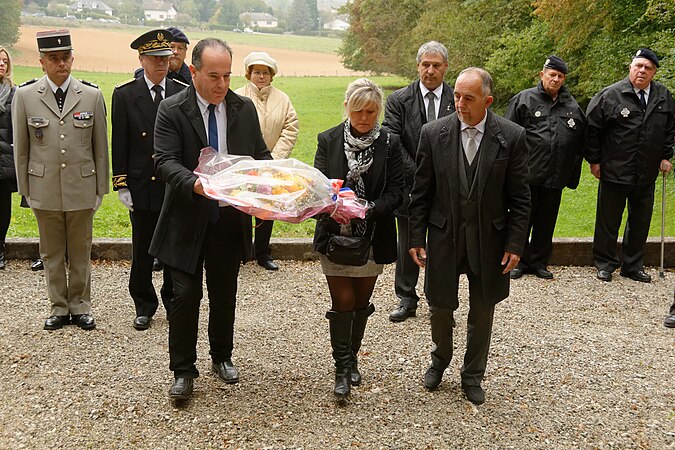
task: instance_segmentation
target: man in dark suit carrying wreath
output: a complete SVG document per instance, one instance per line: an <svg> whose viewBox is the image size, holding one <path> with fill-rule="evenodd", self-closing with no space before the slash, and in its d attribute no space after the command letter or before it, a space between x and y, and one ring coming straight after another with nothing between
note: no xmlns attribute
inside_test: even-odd
<svg viewBox="0 0 675 450"><path fill-rule="evenodd" d="M190 398L193 391L193 381L199 374L196 367L199 308L202 297L202 275L205 269L209 303L209 341L212 369L225 383L238 383L240 374L232 362L233 340L238 273L242 261L249 259L251 251L251 217L229 206L223 205L206 197L200 179L192 172L197 167L201 149L209 146L222 153L251 156L255 159L272 159L263 139L254 105L250 99L236 95L229 89L232 60L232 49L220 39L208 38L197 43L192 54L192 84L185 90L163 101L159 107L155 128L155 167L162 180L167 184L165 198L149 252L170 269L174 290L169 316L169 339L170 369L174 374L174 382L169 392L171 399L182 400Z"/></svg>

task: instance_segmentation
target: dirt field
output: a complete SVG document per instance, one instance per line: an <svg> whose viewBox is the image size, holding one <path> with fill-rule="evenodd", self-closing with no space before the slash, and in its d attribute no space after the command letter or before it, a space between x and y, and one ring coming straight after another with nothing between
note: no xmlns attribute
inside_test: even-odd
<svg viewBox="0 0 675 450"><path fill-rule="evenodd" d="M129 46L134 37L131 34L105 30L75 28L71 30L75 56L74 68L78 70L110 72L131 72L139 66L137 55ZM234 61L232 69L235 76L243 75L243 58L252 51L268 51L278 62L281 76L353 76L358 74L343 67L337 55L307 52L233 44ZM45 28L22 25L20 39L14 47L18 51L14 59L14 64L28 66L39 66L36 46L35 33ZM191 56L188 50L188 62Z"/></svg>

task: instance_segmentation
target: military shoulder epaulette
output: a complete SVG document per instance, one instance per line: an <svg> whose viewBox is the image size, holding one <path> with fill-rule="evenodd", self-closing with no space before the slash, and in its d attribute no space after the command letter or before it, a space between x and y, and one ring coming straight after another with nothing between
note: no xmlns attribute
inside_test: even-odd
<svg viewBox="0 0 675 450"><path fill-rule="evenodd" d="M189 84L179 80L175 79L171 79L169 80L171 80L183 86L189 86ZM170 79L168 78L166 79L168 80Z"/></svg>
<svg viewBox="0 0 675 450"><path fill-rule="evenodd" d="M38 78L34 78L34 79L26 81L20 84L19 87L23 87L34 83L38 81L39 80Z"/></svg>
<svg viewBox="0 0 675 450"><path fill-rule="evenodd" d="M84 84L98 89L99 87L98 85L91 82L87 81L83 79L79 79L80 82Z"/></svg>
<svg viewBox="0 0 675 450"><path fill-rule="evenodd" d="M129 84L135 81L137 79L135 78L131 78L115 85L115 88L119 88Z"/></svg>

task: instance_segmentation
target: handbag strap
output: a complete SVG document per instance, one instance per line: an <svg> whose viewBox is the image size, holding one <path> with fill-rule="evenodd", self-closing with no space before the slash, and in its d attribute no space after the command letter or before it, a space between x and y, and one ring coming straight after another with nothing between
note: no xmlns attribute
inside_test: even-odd
<svg viewBox="0 0 675 450"><path fill-rule="evenodd" d="M389 156L390 142L390 133L387 133L385 153L384 177L384 178L380 194L378 198L383 196L386 187L387 179L388 160ZM372 230L370 240L372 242L374 235L375 229L377 222L374 222Z"/></svg>

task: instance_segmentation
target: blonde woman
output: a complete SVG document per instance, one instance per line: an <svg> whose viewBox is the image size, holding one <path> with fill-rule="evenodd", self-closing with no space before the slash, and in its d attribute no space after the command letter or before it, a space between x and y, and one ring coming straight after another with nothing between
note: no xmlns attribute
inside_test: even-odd
<svg viewBox="0 0 675 450"><path fill-rule="evenodd" d="M12 81L12 63L9 51L0 45L0 269L4 269L6 265L5 256L5 240L11 217L11 193L17 191L16 176L13 154L12 143L11 104L16 89Z"/></svg>
<svg viewBox="0 0 675 450"><path fill-rule="evenodd" d="M320 134L314 165L329 178L342 179L359 197L368 201L370 206L365 220L352 220L348 225L341 225L326 215L317 220L314 238L314 249L320 253L322 270L327 280L331 298L331 309L326 313L329 323L331 342L335 364L335 396L342 397L349 395L352 385L360 385L361 377L357 364L357 356L364 334L368 318L376 309L370 301L377 278L382 272L384 264L396 262L396 229L393 213L403 200L403 171L398 139L381 127L379 121L382 112L383 96L381 89L369 79L361 78L349 84L346 91L344 103L346 121ZM330 234L339 235L364 236L371 239L369 262L362 266L350 266L333 263L325 255Z"/></svg>

